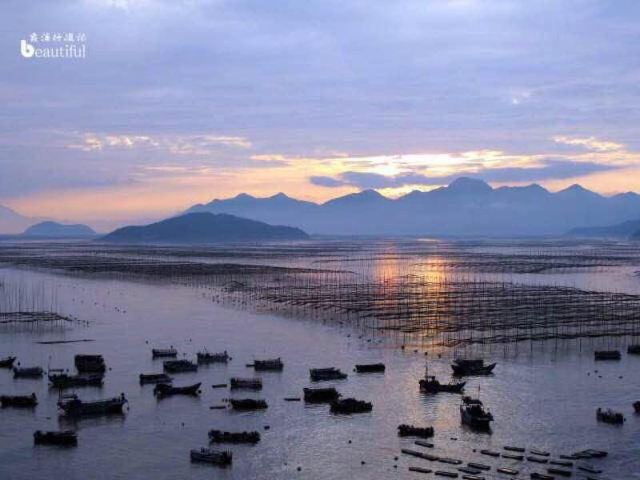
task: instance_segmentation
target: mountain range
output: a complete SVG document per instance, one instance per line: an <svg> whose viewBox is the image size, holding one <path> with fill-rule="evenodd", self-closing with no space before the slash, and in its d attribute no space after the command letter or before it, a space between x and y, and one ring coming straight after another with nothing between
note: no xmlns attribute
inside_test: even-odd
<svg viewBox="0 0 640 480"><path fill-rule="evenodd" d="M294 226L314 234L370 235L472 235L497 236L562 235L573 229L619 223L640 217L640 195L630 192L607 197L575 185L557 192L551 192L536 184L520 187L505 187L493 188L482 180L460 177L449 185L426 192L414 191L396 199L388 198L373 190L367 190L333 199L321 204L294 199L282 193L266 198L257 198L247 194L241 194L235 197L192 206L186 213L201 212L226 213L273 224Z"/></svg>
<svg viewBox="0 0 640 480"><path fill-rule="evenodd" d="M23 236L29 237L52 238L86 238L95 236L96 232L88 226L81 224L63 224L51 221L44 221L31 226L24 231Z"/></svg>

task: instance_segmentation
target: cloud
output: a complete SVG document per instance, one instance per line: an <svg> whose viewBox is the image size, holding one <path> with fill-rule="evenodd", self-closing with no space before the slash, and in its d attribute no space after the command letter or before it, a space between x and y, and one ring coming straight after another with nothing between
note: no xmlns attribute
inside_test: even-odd
<svg viewBox="0 0 640 480"><path fill-rule="evenodd" d="M562 136L555 136L551 138L557 143L577 146L581 146L589 150L601 152L606 152L619 151L623 150L625 146L620 143L609 141L600 140L594 137L586 137L586 138Z"/></svg>

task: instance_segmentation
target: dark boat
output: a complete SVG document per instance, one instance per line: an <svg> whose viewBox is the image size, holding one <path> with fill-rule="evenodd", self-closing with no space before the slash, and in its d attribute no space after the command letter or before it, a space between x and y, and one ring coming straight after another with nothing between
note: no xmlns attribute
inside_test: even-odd
<svg viewBox="0 0 640 480"><path fill-rule="evenodd" d="M224 363L228 363L230 358L226 350L224 352L218 353L210 353L206 351L198 352L197 355L197 364Z"/></svg>
<svg viewBox="0 0 640 480"><path fill-rule="evenodd" d="M603 458L609 455L607 451L591 449L584 450L578 451L571 455L571 459L582 459ZM564 456L559 456L562 458Z"/></svg>
<svg viewBox="0 0 640 480"><path fill-rule="evenodd" d="M503 446L504 450L521 453L525 452L525 448L521 447L509 446Z"/></svg>
<svg viewBox="0 0 640 480"><path fill-rule="evenodd" d="M93 354L92 355L82 354L77 354L74 359L74 363L78 372L83 373L104 373L106 370L106 365L102 356Z"/></svg>
<svg viewBox="0 0 640 480"><path fill-rule="evenodd" d="M345 399L339 399L331 402L330 413L344 414L363 413L372 411L372 403L351 398L347 398Z"/></svg>
<svg viewBox="0 0 640 480"><path fill-rule="evenodd" d="M596 351L594 352L594 356L595 360L619 360L621 359L621 355L620 351L614 350L610 350L612 351Z"/></svg>
<svg viewBox="0 0 640 480"><path fill-rule="evenodd" d="M491 466L489 465L478 463L470 462L466 464L468 465L468 466L475 469L487 471L491 469Z"/></svg>
<svg viewBox="0 0 640 480"><path fill-rule="evenodd" d="M335 388L331 387L329 388L303 388L304 396L304 401L308 403L329 403L337 400L341 395Z"/></svg>
<svg viewBox="0 0 640 480"><path fill-rule="evenodd" d="M322 368L310 369L310 380L316 382L320 381L337 380L347 379L347 374L343 373L340 369L333 367L328 368Z"/></svg>
<svg viewBox="0 0 640 480"><path fill-rule="evenodd" d="M462 423L479 430L490 430L490 422L494 420L492 414L484 409L482 402L477 399L473 399L469 397L463 397L463 402L460 406L461 419Z"/></svg>
<svg viewBox="0 0 640 480"><path fill-rule="evenodd" d="M535 472L530 474L530 478L533 480L554 480L554 477L552 476L547 475Z"/></svg>
<svg viewBox="0 0 640 480"><path fill-rule="evenodd" d="M534 456L527 456L527 461L541 464L545 464L548 463L549 459L547 458L540 457Z"/></svg>
<svg viewBox="0 0 640 480"><path fill-rule="evenodd" d="M14 357L11 356L0 359L0 368L12 368L13 364L16 359L15 355Z"/></svg>
<svg viewBox="0 0 640 480"><path fill-rule="evenodd" d="M154 395L160 398L173 395L189 395L194 396L199 395L201 383L197 383L192 385L180 387L175 387L169 384L160 383L155 385L154 390Z"/></svg>
<svg viewBox="0 0 640 480"><path fill-rule="evenodd" d="M198 370L198 365L188 360L169 360L163 362L163 368L165 372L173 373L194 372Z"/></svg>
<svg viewBox="0 0 640 480"><path fill-rule="evenodd" d="M546 457L549 457L551 452L534 449L533 448L528 451L534 455Z"/></svg>
<svg viewBox="0 0 640 480"><path fill-rule="evenodd" d="M572 476L572 471L570 470L566 470L555 468L549 468L548 467L547 472L553 475L559 475L563 476L568 477Z"/></svg>
<svg viewBox="0 0 640 480"><path fill-rule="evenodd" d="M60 370L49 370L48 378L51 385L54 388L62 389L89 386L102 387L104 378L102 374L86 374L70 375Z"/></svg>
<svg viewBox="0 0 640 480"><path fill-rule="evenodd" d="M502 467L499 467L495 470L499 473L501 473L513 476L518 475L519 471L514 469Z"/></svg>
<svg viewBox="0 0 640 480"><path fill-rule="evenodd" d="M525 456L521 454L503 453L501 455L502 458L514 460L519 461L523 461L524 457Z"/></svg>
<svg viewBox="0 0 640 480"><path fill-rule="evenodd" d="M635 344L633 345L629 345L627 349L627 353L636 355L640 354L640 344Z"/></svg>
<svg viewBox="0 0 640 480"><path fill-rule="evenodd" d="M464 389L466 382L453 383L443 384L438 381L435 376L425 375L425 378L419 381L420 391L424 393L437 393L441 392L454 393L462 393Z"/></svg>
<svg viewBox="0 0 640 480"><path fill-rule="evenodd" d="M160 383L167 384L171 383L174 380L170 376L164 373L157 374L139 374L139 381L141 385L150 384L156 384Z"/></svg>
<svg viewBox="0 0 640 480"><path fill-rule="evenodd" d="M373 364L356 364L355 369L356 373L384 373L386 368L384 363L375 363Z"/></svg>
<svg viewBox="0 0 640 480"><path fill-rule="evenodd" d="M152 349L152 358L176 358L178 354L177 350L175 348L171 347L172 348L164 349L156 348Z"/></svg>
<svg viewBox="0 0 640 480"><path fill-rule="evenodd" d="M257 390L262 390L262 380L259 378L246 378L234 377L230 379L230 389L242 389Z"/></svg>
<svg viewBox="0 0 640 480"><path fill-rule="evenodd" d="M253 368L257 371L282 371L284 365L280 358L275 359L255 360L253 364Z"/></svg>
<svg viewBox="0 0 640 480"><path fill-rule="evenodd" d="M44 370L40 367L25 367L27 368L13 367L14 378L41 378L44 374Z"/></svg>
<svg viewBox="0 0 640 480"><path fill-rule="evenodd" d="M11 407L26 408L30 408L34 407L38 405L36 394L32 393L31 395L15 396L6 396L4 395L0 396L0 404L2 408Z"/></svg>
<svg viewBox="0 0 640 480"><path fill-rule="evenodd" d="M620 425L625 422L625 418L622 413L613 411L614 410L598 408L596 412L596 417L598 421L606 423Z"/></svg>
<svg viewBox="0 0 640 480"><path fill-rule="evenodd" d="M460 376L483 375L490 375L497 364L495 363L485 365L483 359L455 359L452 365L451 365L454 375Z"/></svg>
<svg viewBox="0 0 640 480"><path fill-rule="evenodd" d="M411 425L406 424L402 424L398 426L398 436L404 437L409 436L417 437L422 438L428 438L433 437L434 433L433 427L418 427Z"/></svg>
<svg viewBox="0 0 640 480"><path fill-rule="evenodd" d="M216 430L210 430L208 434L209 438L212 443L235 443L233 444L245 443L254 444L260 442L260 433L256 431L244 432L231 432Z"/></svg>
<svg viewBox="0 0 640 480"><path fill-rule="evenodd" d="M39 445L50 445L73 446L77 445L77 436L75 432L70 430L62 431L39 431L34 432L34 444Z"/></svg>
<svg viewBox="0 0 640 480"><path fill-rule="evenodd" d="M640 401L637 401L633 403L633 406L635 413L640 413Z"/></svg>
<svg viewBox="0 0 640 480"><path fill-rule="evenodd" d="M190 451L190 458L192 462L208 463L211 464L224 467L228 466L232 464L232 453L228 451L219 451L207 448L203 448L199 449L194 449Z"/></svg>
<svg viewBox="0 0 640 480"><path fill-rule="evenodd" d="M103 400L93 401L83 401L79 399L77 395L70 395L62 396L57 406L63 411L65 416L75 417L97 415L122 414L124 405L127 401L123 393L121 396Z"/></svg>
<svg viewBox="0 0 640 480"><path fill-rule="evenodd" d="M268 405L266 401L261 399L230 399L229 402L232 408L236 410L246 411L253 410L260 410L268 408Z"/></svg>
<svg viewBox="0 0 640 480"><path fill-rule="evenodd" d="M588 473L597 474L602 473L602 470L592 466L588 465L579 465L578 464L577 469Z"/></svg>

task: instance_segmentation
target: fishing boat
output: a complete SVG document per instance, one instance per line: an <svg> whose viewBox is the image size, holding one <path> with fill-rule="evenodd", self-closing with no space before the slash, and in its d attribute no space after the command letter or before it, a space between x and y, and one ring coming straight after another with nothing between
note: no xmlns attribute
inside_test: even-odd
<svg viewBox="0 0 640 480"><path fill-rule="evenodd" d="M38 405L36 394L32 393L31 395L27 395L9 396L4 395L0 396L0 405L2 408L11 407L26 408L30 408L34 407Z"/></svg>
<svg viewBox="0 0 640 480"><path fill-rule="evenodd" d="M153 392L156 397L161 398L174 395L188 395L195 396L199 395L201 383L197 383L192 385L180 387L175 387L170 384L159 383L155 385Z"/></svg>
<svg viewBox="0 0 640 480"><path fill-rule="evenodd" d="M531 454L544 457L548 457L550 456L550 452L536 449L531 448L529 451Z"/></svg>
<svg viewBox="0 0 640 480"><path fill-rule="evenodd" d="M467 466L480 470L487 471L491 469L491 466L489 465L478 463L470 462L466 464L468 465Z"/></svg>
<svg viewBox="0 0 640 480"><path fill-rule="evenodd" d="M610 409L606 409L598 408L596 412L596 417L598 421L611 424L615 424L620 425L625 422L625 418L623 414L619 412L616 412Z"/></svg>
<svg viewBox="0 0 640 480"><path fill-rule="evenodd" d="M198 365L188 360L172 360L164 361L163 368L165 372L174 373L194 372L198 370Z"/></svg>
<svg viewBox="0 0 640 480"><path fill-rule="evenodd" d="M374 363L372 364L355 364L355 371L358 373L384 373L386 368L384 363Z"/></svg>
<svg viewBox="0 0 640 480"><path fill-rule="evenodd" d="M639 355L640 353L640 344L632 344L634 345L629 345L627 349L627 353L630 354Z"/></svg>
<svg viewBox="0 0 640 480"><path fill-rule="evenodd" d="M333 387L327 388L303 388L304 397L304 401L308 403L329 403L336 400L341 396L339 392Z"/></svg>
<svg viewBox="0 0 640 480"><path fill-rule="evenodd" d="M234 390L235 389L262 390L263 387L261 378L248 378L232 377L230 380L230 389Z"/></svg>
<svg viewBox="0 0 640 480"><path fill-rule="evenodd" d="M41 378L44 374L44 370L40 367L27 367L23 368L17 367L13 367L14 378Z"/></svg>
<svg viewBox="0 0 640 480"><path fill-rule="evenodd" d="M77 445L77 436L75 432L71 430L59 431L39 431L34 432L34 444L39 445L50 445L73 446Z"/></svg>
<svg viewBox="0 0 640 480"><path fill-rule="evenodd" d="M217 430L210 430L208 434L209 438L212 443L232 443L237 444L242 443L257 444L260 440L260 433L256 431L232 432Z"/></svg>
<svg viewBox="0 0 640 480"><path fill-rule="evenodd" d="M592 466L588 465L579 465L578 464L577 469L588 473L597 474L602 473L602 470Z"/></svg>
<svg viewBox="0 0 640 480"><path fill-rule="evenodd" d="M207 448L203 448L199 449L192 449L190 452L190 458L192 462L208 463L211 464L224 467L228 466L232 464L232 453L228 451L219 451Z"/></svg>
<svg viewBox="0 0 640 480"><path fill-rule="evenodd" d="M62 396L57 406L62 410L64 415L74 417L97 415L122 414L124 405L127 401L124 394L118 397L95 401L81 401L76 394Z"/></svg>
<svg viewBox="0 0 640 480"><path fill-rule="evenodd" d="M370 412L372 409L372 403L355 399L356 398L348 398L344 399L339 399L332 402L330 408L331 413L342 414L349 414Z"/></svg>
<svg viewBox="0 0 640 480"><path fill-rule="evenodd" d="M565 470L557 468L549 468L548 467L547 472L553 475L558 475L568 477L572 476L572 471L570 470Z"/></svg>
<svg viewBox="0 0 640 480"><path fill-rule="evenodd" d="M494 419L491 413L487 411L485 411L482 402L478 399L473 399L469 397L463 397L463 401L460 408L461 419L462 423L479 430L490 430L490 424Z"/></svg>
<svg viewBox="0 0 640 480"><path fill-rule="evenodd" d="M635 413L640 413L640 401L637 401L633 403L633 406Z"/></svg>
<svg viewBox="0 0 640 480"><path fill-rule="evenodd" d="M458 470L459 471L467 474L474 475L481 473L481 470L476 469L466 466L468 467L459 467Z"/></svg>
<svg viewBox="0 0 640 480"><path fill-rule="evenodd" d="M527 461L535 463L544 464L548 463L549 459L548 458L533 456L527 456Z"/></svg>
<svg viewBox="0 0 640 480"><path fill-rule="evenodd" d="M561 466L566 467L573 467L573 462L564 460L550 460L549 463L551 465Z"/></svg>
<svg viewBox="0 0 640 480"><path fill-rule="evenodd" d="M502 458L514 460L518 461L522 461L524 459L524 455L520 454L506 453L502 453L501 456Z"/></svg>
<svg viewBox="0 0 640 480"><path fill-rule="evenodd" d="M255 410L260 410L268 408L268 405L266 401L261 399L230 399L229 402L232 408L236 410L246 411Z"/></svg>
<svg viewBox="0 0 640 480"><path fill-rule="evenodd" d="M461 376L484 375L488 375L492 373L497 363L485 364L483 359L455 359L451 367L453 371L454 375Z"/></svg>
<svg viewBox="0 0 640 480"><path fill-rule="evenodd" d="M423 459L430 461L436 461L440 460L440 457L427 453L419 451L408 449L401 449L401 453L415 457Z"/></svg>
<svg viewBox="0 0 640 480"><path fill-rule="evenodd" d="M169 348L153 348L152 351L152 358L176 358L178 354L177 349L171 347Z"/></svg>
<svg viewBox="0 0 640 480"><path fill-rule="evenodd" d="M503 467L499 467L495 470L499 473L501 473L513 476L518 475L519 471L514 469Z"/></svg>
<svg viewBox="0 0 640 480"><path fill-rule="evenodd" d="M14 356L11 356L0 359L0 368L12 368L13 364L16 359L16 357Z"/></svg>
<svg viewBox="0 0 640 480"><path fill-rule="evenodd" d="M159 384L157 383L168 384L174 380L170 376L164 373L160 373L156 374L139 374L139 381L141 385L150 384Z"/></svg>
<svg viewBox="0 0 640 480"><path fill-rule="evenodd" d="M464 389L466 382L451 383L445 384L441 383L437 380L435 376L429 375L425 375L424 379L421 379L419 382L420 391L424 393L437 393L441 392L452 393L462 393Z"/></svg>
<svg viewBox="0 0 640 480"><path fill-rule="evenodd" d="M530 474L530 478L533 480L554 480L554 477L549 475L544 474L535 472L534 472Z"/></svg>
<svg viewBox="0 0 640 480"><path fill-rule="evenodd" d="M462 477L463 480L486 480L485 477L471 474L463 474Z"/></svg>
<svg viewBox="0 0 640 480"><path fill-rule="evenodd" d="M496 458L500 456L500 452L495 451L487 449L483 449L479 451L481 454L493 457L497 457Z"/></svg>
<svg viewBox="0 0 640 480"><path fill-rule="evenodd" d="M103 384L104 378L102 374L92 374L88 373L86 374L70 375L61 370L56 370L50 369L48 373L48 378L50 383L53 388L62 389L89 386L101 387Z"/></svg>
<svg viewBox="0 0 640 480"><path fill-rule="evenodd" d="M511 446L503 446L504 450L521 453L525 452L525 448L521 447Z"/></svg>
<svg viewBox="0 0 640 480"><path fill-rule="evenodd" d="M608 351L596 351L594 352L594 356L595 360L619 360L621 359L621 355L620 351L615 350L612 350Z"/></svg>
<svg viewBox="0 0 640 480"><path fill-rule="evenodd" d="M436 471L435 470L434 475L439 476L441 476L449 478L456 478L459 476L458 473L446 471Z"/></svg>
<svg viewBox="0 0 640 480"><path fill-rule="evenodd" d="M106 365L104 359L102 355L93 354L89 355L85 354L77 354L74 359L74 363L78 372L83 373L104 373L106 370Z"/></svg>
<svg viewBox="0 0 640 480"><path fill-rule="evenodd" d="M228 363L230 358L226 350L219 353L210 353L206 351L202 351L197 353L197 364L224 363Z"/></svg>
<svg viewBox="0 0 640 480"><path fill-rule="evenodd" d="M402 424L398 426L398 436L403 437L411 436L415 437L424 438L428 438L433 437L434 433L434 427L417 427L413 425Z"/></svg>
<svg viewBox="0 0 640 480"><path fill-rule="evenodd" d="M284 365L280 358L275 358L277 359L254 360L253 367L256 371L282 371Z"/></svg>
<svg viewBox="0 0 640 480"><path fill-rule="evenodd" d="M316 382L320 381L339 380L346 379L348 374L342 373L340 369L333 367L329 368L322 368L310 369L310 380Z"/></svg>
<svg viewBox="0 0 640 480"><path fill-rule="evenodd" d="M580 450L576 452L570 456L574 459L581 459L602 458L608 456L608 452L606 451L591 449Z"/></svg>

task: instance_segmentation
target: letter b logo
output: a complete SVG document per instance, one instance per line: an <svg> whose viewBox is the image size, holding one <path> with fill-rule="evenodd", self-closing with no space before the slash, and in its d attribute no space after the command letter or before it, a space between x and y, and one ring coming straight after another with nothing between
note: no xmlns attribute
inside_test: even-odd
<svg viewBox="0 0 640 480"><path fill-rule="evenodd" d="M34 56L35 50L34 46L30 44L25 40L21 40L20 47L20 52L23 57L28 58L30 58Z"/></svg>

